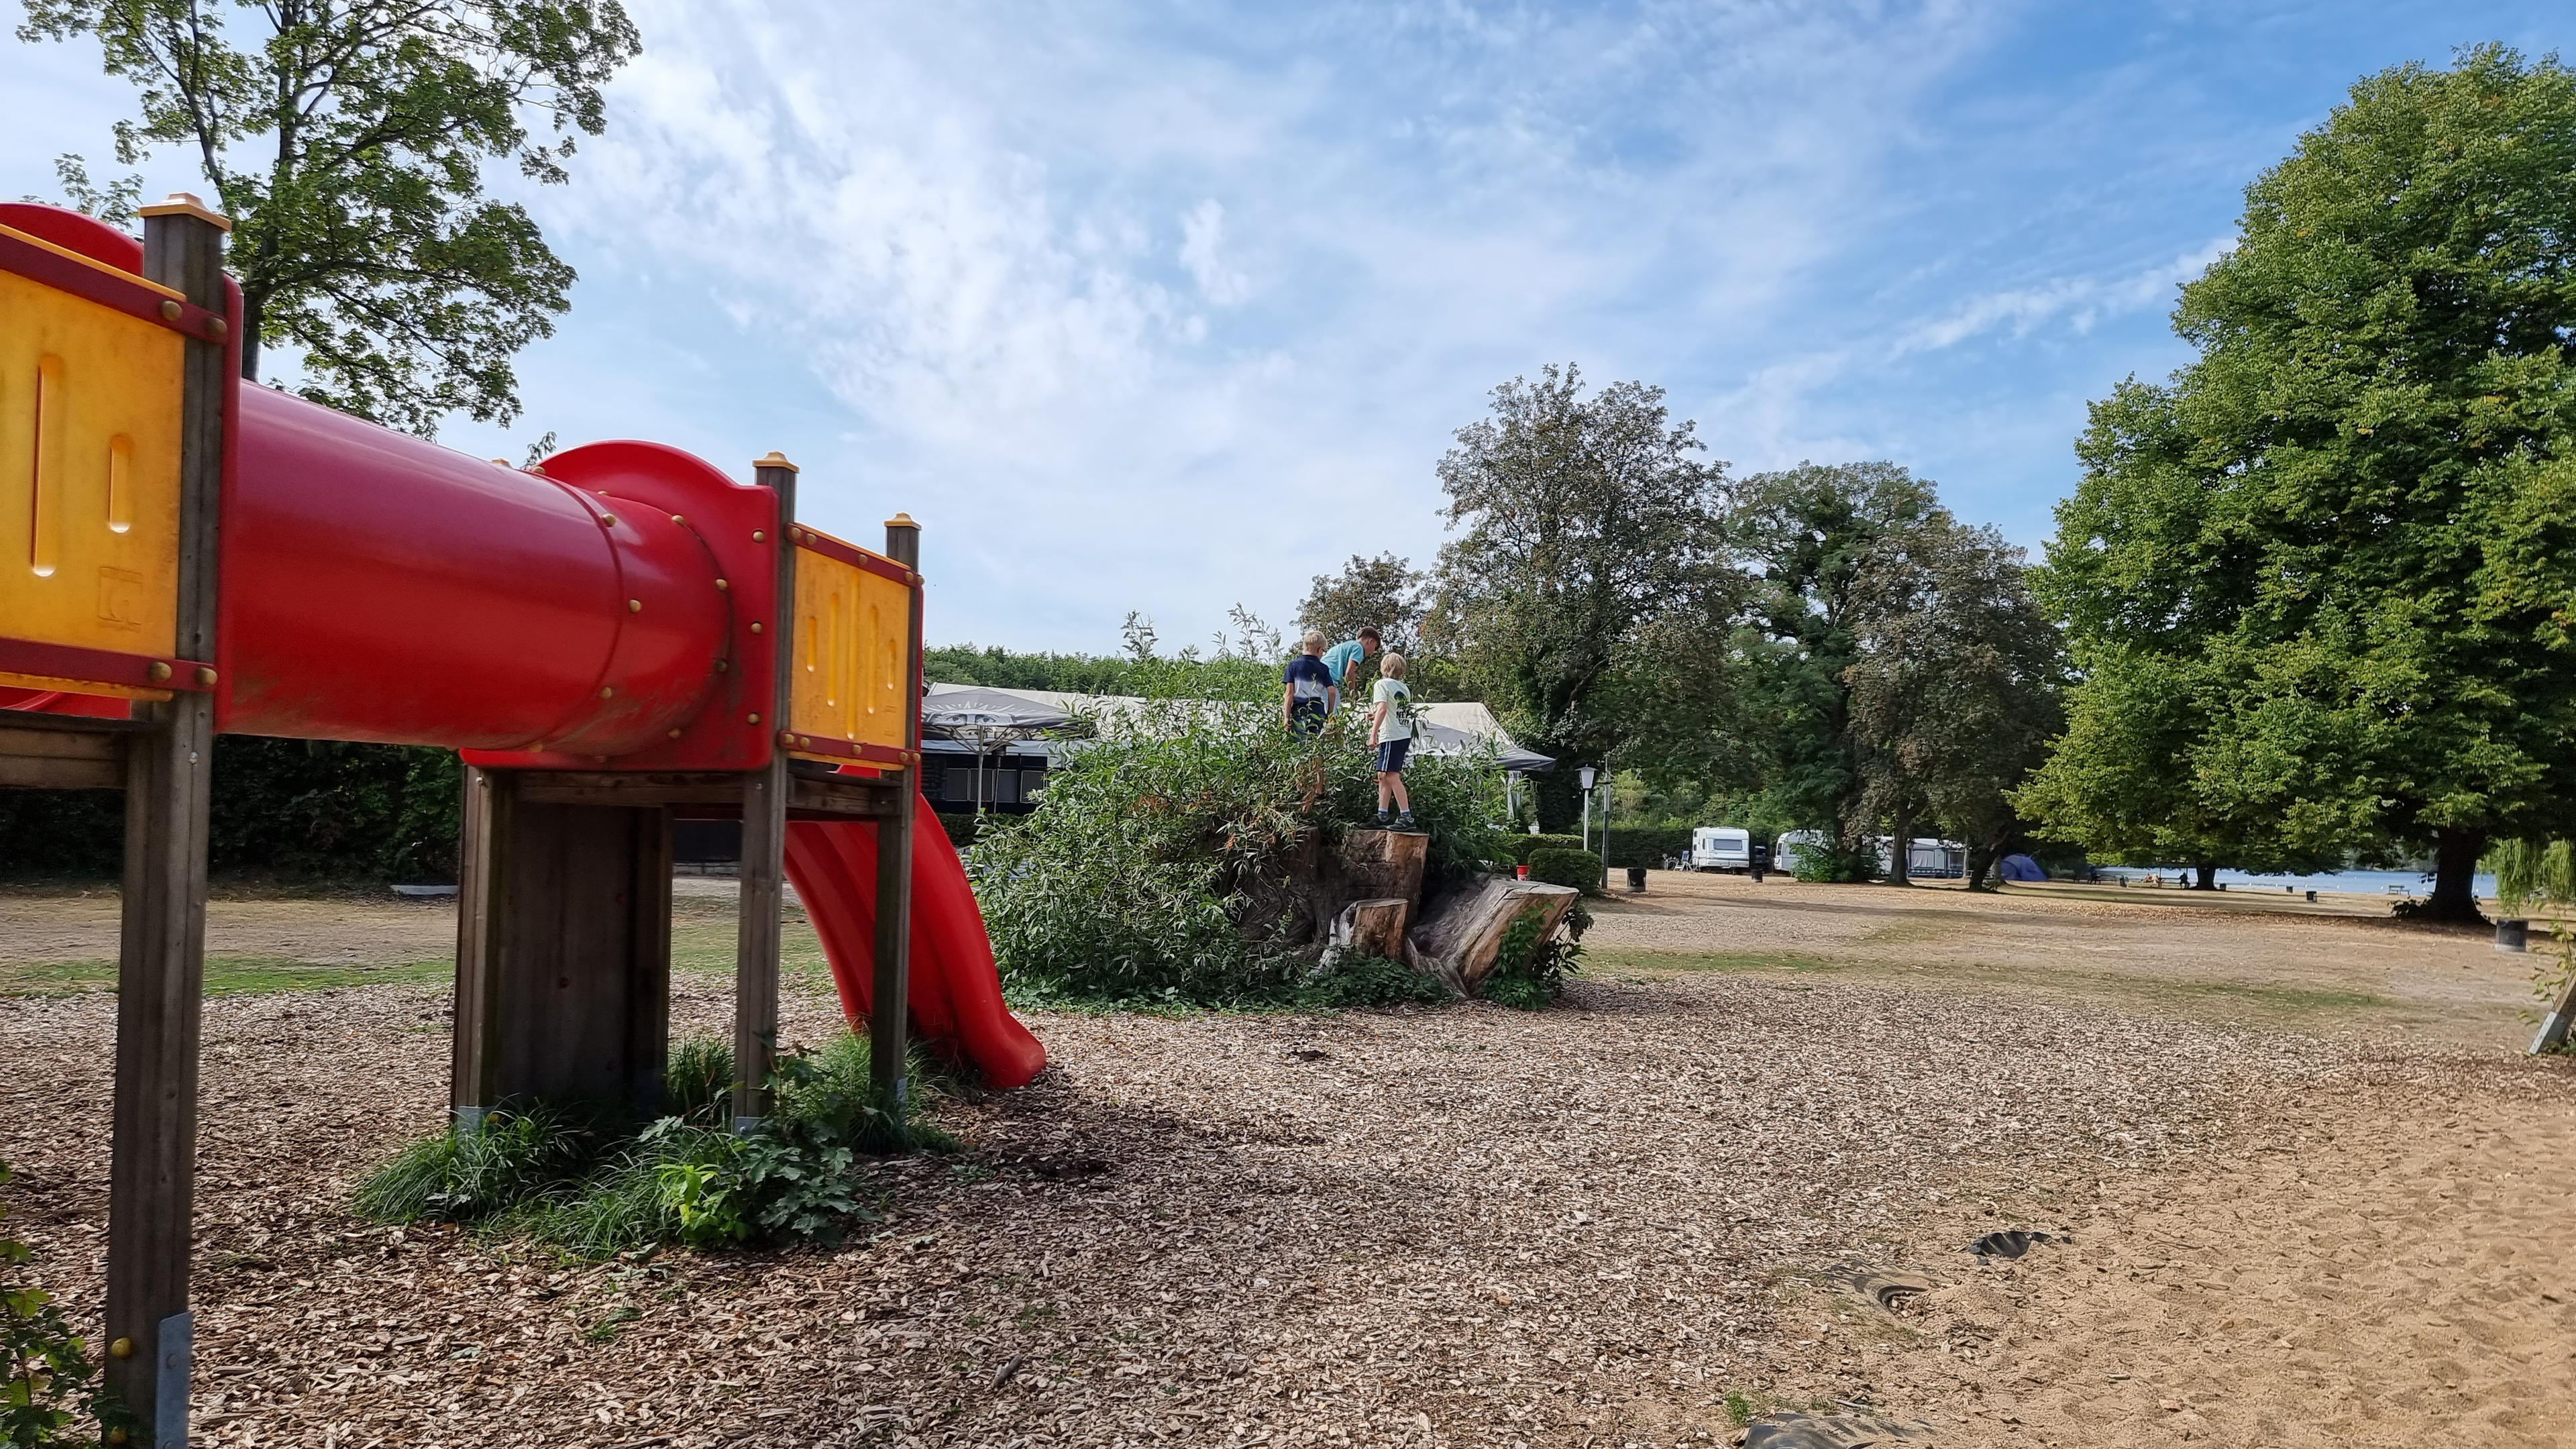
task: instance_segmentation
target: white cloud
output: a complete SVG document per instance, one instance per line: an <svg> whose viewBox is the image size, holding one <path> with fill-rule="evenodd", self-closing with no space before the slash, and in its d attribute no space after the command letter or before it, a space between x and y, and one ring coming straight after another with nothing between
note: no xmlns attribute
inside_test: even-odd
<svg viewBox="0 0 2576 1449"><path fill-rule="evenodd" d="M1184 239L1179 254L1180 262L1196 282L1202 294L1215 307L1235 306L1250 296L1250 279L1224 262L1224 207L1212 198L1204 200L1182 219Z"/></svg>

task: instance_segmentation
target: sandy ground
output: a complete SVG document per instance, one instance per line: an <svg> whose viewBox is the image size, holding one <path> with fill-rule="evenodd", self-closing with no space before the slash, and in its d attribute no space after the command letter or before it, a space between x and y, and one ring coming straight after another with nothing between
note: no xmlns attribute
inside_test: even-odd
<svg viewBox="0 0 2576 1449"><path fill-rule="evenodd" d="M1948 1444L2565 1445L2576 1432L2576 1063L2514 1056L2530 966L2467 934L2412 930L2357 916L2033 890L1999 898L1658 876L1647 898L1603 907L1592 970L1558 1011L1529 1016L1480 1005L1320 1016L1033 1017L1056 1065L1028 1091L941 1108L968 1151L887 1172L883 1221L841 1249L569 1266L448 1234L378 1230L345 1214L348 1183L438 1116L448 1046L440 994L395 986L227 998L209 1004L198 1278L200 1439L221 1444L1163 1444L1670 1445L1731 1440L1730 1406L1886 1415ZM0 999L0 1148L39 1278L83 1316L96 1313L110 998ZM437 908L341 902L215 917L295 950L405 952L452 929ZM91 952L98 903L0 896L0 940ZM1986 1267L1964 1245L2003 1227L2071 1238ZM730 1007L720 989L686 980L676 1011L711 1029ZM791 997L788 1035L816 1041L834 1022L828 998ZM1920 1284L1885 1309L1849 1282Z"/></svg>

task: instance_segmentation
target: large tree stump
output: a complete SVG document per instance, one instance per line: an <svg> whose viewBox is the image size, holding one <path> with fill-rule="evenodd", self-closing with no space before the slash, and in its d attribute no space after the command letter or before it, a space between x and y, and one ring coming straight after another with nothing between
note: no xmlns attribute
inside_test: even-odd
<svg viewBox="0 0 2576 1449"><path fill-rule="evenodd" d="M1437 977L1463 995L1472 995L1475 985L1493 970L1503 936L1522 915L1539 916L1541 942L1551 938L1580 894L1571 888L1534 882L1489 878L1444 897L1406 938L1404 959L1418 970Z"/></svg>
<svg viewBox="0 0 2576 1449"><path fill-rule="evenodd" d="M1402 897L1355 901L1346 906L1334 923L1330 944L1355 955L1403 961L1405 931L1412 905Z"/></svg>

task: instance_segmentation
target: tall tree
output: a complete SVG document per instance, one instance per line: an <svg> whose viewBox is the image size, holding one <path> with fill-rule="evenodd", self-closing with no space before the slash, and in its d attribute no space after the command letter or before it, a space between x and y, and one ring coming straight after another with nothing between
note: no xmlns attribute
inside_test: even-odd
<svg viewBox="0 0 2576 1449"><path fill-rule="evenodd" d="M1313 576L1311 589L1297 616L1298 628L1320 630L1333 642L1354 638L1362 627L1377 628L1384 648L1409 655L1419 652L1419 625L1425 611L1424 589L1429 577L1411 567L1409 560L1383 552L1373 559L1354 554L1337 574Z"/></svg>
<svg viewBox="0 0 2576 1449"><path fill-rule="evenodd" d="M553 254L525 209L484 195L482 165L501 158L538 183L562 183L577 136L603 130L602 86L640 48L636 30L616 0L26 0L22 41L96 36L108 71L138 86L140 116L117 127L117 156L129 166L164 144L188 148L236 226L227 259L243 290L243 376L257 381L265 354L281 342L299 357L305 396L427 436L450 410L507 424L520 412L512 358L566 310L575 271ZM232 20L253 21L259 32L237 46L226 26ZM115 186L91 192L84 173L74 196L116 202Z"/></svg>
<svg viewBox="0 0 2576 1449"><path fill-rule="evenodd" d="M2174 326L2201 354L2163 387L2128 382L2095 409L2079 450L2087 473L2060 513L2040 590L2073 631L2079 662L2189 681L2194 711L2158 768L2183 827L2290 853L2430 846L2438 866L2432 914L2473 917L2472 873L2490 835L2548 834L2576 797L2576 410L2576 74L2493 45L2465 52L2449 72L2406 65L2363 79L2328 120L2249 187L2238 247L2183 290ZM2104 773L2091 751L2117 731L2070 732L2049 790ZM2079 721L2090 711L2088 679L2073 705Z"/></svg>
<svg viewBox="0 0 2576 1449"><path fill-rule="evenodd" d="M1989 527L1967 528L1937 510L1915 527L1883 539L1863 554L1849 593L1859 658L1844 671L1863 814L1870 826L1885 818L1902 853L1917 821L1932 820L1968 844L1968 883L1978 886L2019 822L2009 794L2040 761L2059 724L2058 693L2065 667L2062 639L2028 594L2024 555ZM1911 884L1901 868L1890 876L1896 884Z"/></svg>
<svg viewBox="0 0 2576 1449"><path fill-rule="evenodd" d="M1574 815L1574 766L1608 762L1653 771L1705 756L1724 697L1723 627L1739 590L1724 560L1717 511L1724 492L1723 464L1702 462L1694 423L1671 424L1660 388L1622 381L1586 395L1578 368L1571 364L1494 388L1491 415L1463 428L1437 467L1455 536L1442 549L1430 632L1521 741L1562 761L1540 784L1541 818L1553 828Z"/></svg>
<svg viewBox="0 0 2576 1449"><path fill-rule="evenodd" d="M1736 631L1738 728L1724 754L1739 764L1748 820L1762 830L1817 829L1833 832L1846 852L1858 856L1871 832L1858 744L1852 732L1849 671L1861 658L1859 583L1872 554L1948 515L1939 508L1935 486L1891 462L1839 464L1811 464L1750 477L1738 489L1729 522L1729 547L1755 580Z"/></svg>

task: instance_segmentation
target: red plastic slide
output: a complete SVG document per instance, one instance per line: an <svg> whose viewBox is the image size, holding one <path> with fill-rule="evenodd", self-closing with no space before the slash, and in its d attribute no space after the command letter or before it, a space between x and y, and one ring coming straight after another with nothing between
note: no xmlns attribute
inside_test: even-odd
<svg viewBox="0 0 2576 1449"><path fill-rule="evenodd" d="M993 953L962 862L926 800L917 805L913 863L910 1008L915 1026L926 1039L953 1043L994 1088L1016 1088L1030 1082L1047 1062L1044 1047L1004 1006ZM824 947L848 1019L855 1028L870 1014L877 863L875 828L867 822L797 822L788 824L784 867Z"/></svg>

